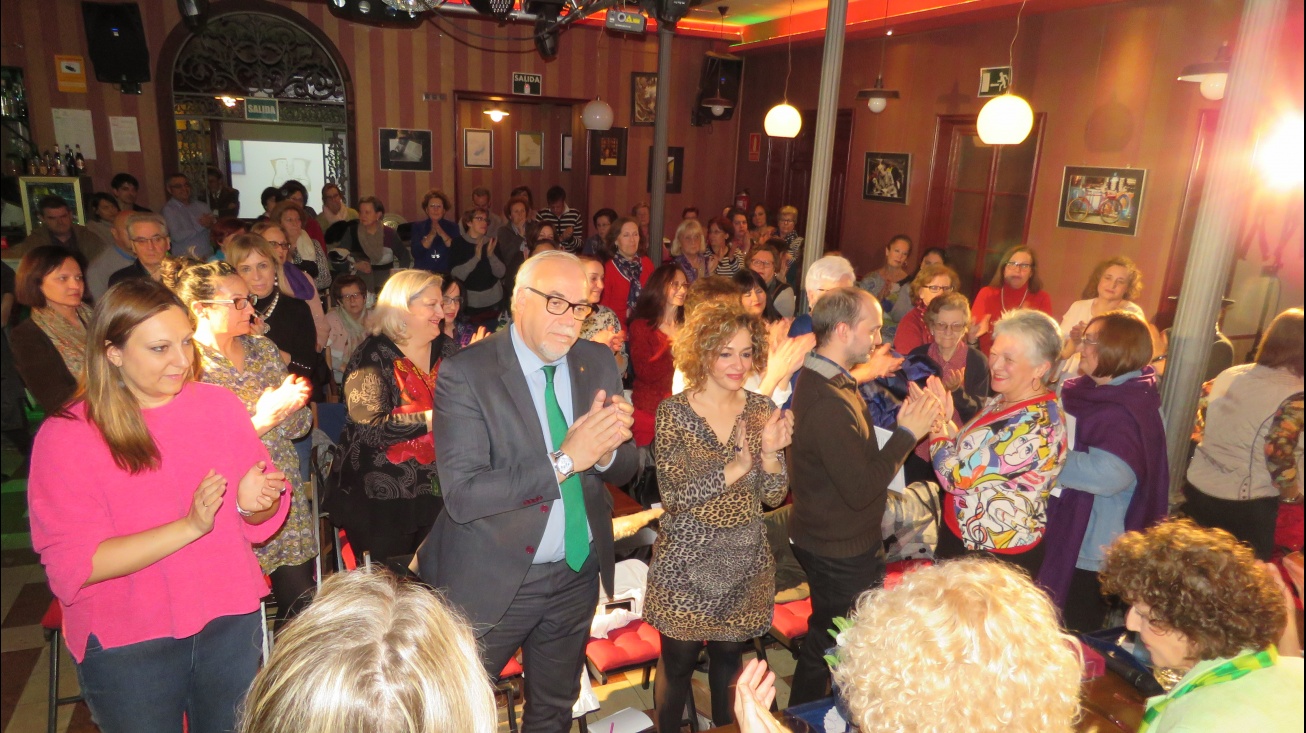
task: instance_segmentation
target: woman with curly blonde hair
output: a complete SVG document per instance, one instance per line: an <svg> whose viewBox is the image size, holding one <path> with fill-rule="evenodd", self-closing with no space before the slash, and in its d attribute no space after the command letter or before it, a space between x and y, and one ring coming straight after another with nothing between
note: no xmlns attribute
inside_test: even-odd
<svg viewBox="0 0 1306 733"><path fill-rule="evenodd" d="M498 727L492 690L467 621L430 589L419 584L400 582L386 570L359 570L330 577L309 609L278 635L275 651L255 679L247 696L239 729L241 733L388 731L416 733L490 733Z"/></svg>
<svg viewBox="0 0 1306 733"><path fill-rule="evenodd" d="M892 589L878 588L864 593L857 603L852 627L843 633L833 677L862 733L1069 733L1077 716L1082 666L1076 639L1060 631L1056 608L1023 572L989 558L969 557L910 572ZM753 661L741 676L736 711L743 733L775 731L761 716L773 696L773 675L767 675L762 664Z"/></svg>
<svg viewBox="0 0 1306 733"><path fill-rule="evenodd" d="M1289 622L1283 591L1271 573L1276 571L1258 563L1251 549L1223 530L1201 528L1187 520L1172 520L1145 531L1124 533L1108 550L1101 574L1103 592L1118 595L1131 606L1125 625L1138 634L1156 666L1178 669L1185 675L1167 694L1149 699L1140 731L1301 731L1303 727L1303 663L1300 657L1279 656L1276 646Z"/></svg>
<svg viewBox="0 0 1306 733"><path fill-rule="evenodd" d="M665 510L648 577L644 618L662 634L656 693L659 733L678 732L698 654L706 641L710 661L709 676L714 724L723 726L731 721L730 686L739 671L746 642L770 628L774 591L774 566L762 520L763 503L778 505L789 484L783 454L792 437L792 415L775 408L768 397L744 390L744 383L757 366L766 366L767 329L735 303L716 301L701 304L678 332L673 349L675 363L685 373L687 390L662 401L657 410L655 452L660 492Z"/></svg>

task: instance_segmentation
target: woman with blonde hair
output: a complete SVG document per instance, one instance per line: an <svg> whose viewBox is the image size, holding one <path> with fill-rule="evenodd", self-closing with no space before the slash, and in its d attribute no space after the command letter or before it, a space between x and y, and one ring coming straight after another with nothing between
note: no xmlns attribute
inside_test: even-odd
<svg viewBox="0 0 1306 733"><path fill-rule="evenodd" d="M768 397L744 390L745 379L766 367L768 337L765 326L735 303L715 301L703 303L675 337L675 364L686 376L686 390L663 401L657 408L655 454L661 497L665 510L649 573L644 616L662 635L656 694L659 733L678 732L699 650L707 643L713 723L725 726L731 719L729 688L739 670L745 644L770 628L774 591L774 565L762 519L763 504L778 506L789 487L783 452L792 439L793 414L775 408Z"/></svg>
<svg viewBox="0 0 1306 733"><path fill-rule="evenodd" d="M336 526L343 527L359 562L366 551L378 563L403 556L403 566L428 533L442 507L436 470L436 452L431 432L438 363L447 338L442 327L444 316L441 277L423 269L394 272L379 294L368 324L371 335L357 346L345 370L341 397L349 413L339 441L343 451L339 488L327 497L325 504Z"/></svg>
<svg viewBox="0 0 1306 733"><path fill-rule="evenodd" d="M851 628L843 632L833 677L861 733L907 733L946 731L977 733L1070 733L1078 713L1082 663L1075 638L1060 631L1056 609L1026 575L1006 565L979 558L965 558L909 572L893 589L878 588L864 593L857 603ZM766 675L764 663L753 661L740 677L736 709L743 733L775 731L765 707L773 696L773 675Z"/></svg>
<svg viewBox="0 0 1306 733"><path fill-rule="evenodd" d="M304 301L312 314L318 346L323 348L328 337L329 329L322 303L312 279L300 266L292 261L289 242L284 230L281 226L268 221L257 222L249 232L262 237L272 245L276 255L276 270L275 285L280 294Z"/></svg>
<svg viewBox="0 0 1306 733"><path fill-rule="evenodd" d="M497 728L497 714L492 691L467 622L435 593L420 584L399 582L393 575L381 569L359 570L330 577L311 606L278 636L275 651L249 690L238 729L240 733L273 733L379 731L408 731L412 733L493 733Z"/></svg>
<svg viewBox="0 0 1306 733"><path fill-rule="evenodd" d="M231 730L239 704L258 667L262 617L258 605L268 589L251 546L268 540L283 524L291 502L282 500L286 480L263 446L240 399L223 388L194 381L197 362L189 311L162 283L136 278L109 289L88 325L85 380L70 405L46 419L35 441L28 490L33 547L40 555L52 590L62 606L65 639L95 723L106 733L181 730L183 714L193 731Z"/></svg>
<svg viewBox="0 0 1306 733"><path fill-rule="evenodd" d="M708 259L704 253L706 245L704 230L700 222L695 219L684 219L678 227L671 244L671 253L675 264L679 265L691 286L698 278L708 275Z"/></svg>

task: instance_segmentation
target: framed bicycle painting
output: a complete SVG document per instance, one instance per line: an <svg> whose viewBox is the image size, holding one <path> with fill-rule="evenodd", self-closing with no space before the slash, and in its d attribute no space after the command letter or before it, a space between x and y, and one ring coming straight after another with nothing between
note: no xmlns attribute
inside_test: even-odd
<svg viewBox="0 0 1306 733"><path fill-rule="evenodd" d="M1064 171L1058 220L1058 226L1130 236L1135 236L1142 207L1146 173L1145 169L1076 166L1067 166Z"/></svg>

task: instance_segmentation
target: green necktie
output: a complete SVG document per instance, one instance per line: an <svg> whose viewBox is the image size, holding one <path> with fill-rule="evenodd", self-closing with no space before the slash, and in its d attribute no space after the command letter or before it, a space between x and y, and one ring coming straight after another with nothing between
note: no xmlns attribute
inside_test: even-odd
<svg viewBox="0 0 1306 733"><path fill-rule="evenodd" d="M565 522L564 542L566 563L574 571L579 571L589 554L589 545L585 507L582 484L579 474L574 474L561 482L561 495L564 502ZM555 365L546 365L541 368L546 376L545 397L545 408L553 450L559 450L568 431L568 424L557 399L554 384Z"/></svg>

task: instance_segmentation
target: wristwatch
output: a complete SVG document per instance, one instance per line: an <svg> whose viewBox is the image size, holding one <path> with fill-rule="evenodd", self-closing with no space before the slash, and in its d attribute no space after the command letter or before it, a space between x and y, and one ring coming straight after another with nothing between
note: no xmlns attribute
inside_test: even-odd
<svg viewBox="0 0 1306 733"><path fill-rule="evenodd" d="M549 454L551 462L556 472L562 476L564 480L572 476L575 472L573 459L562 451L558 450Z"/></svg>

